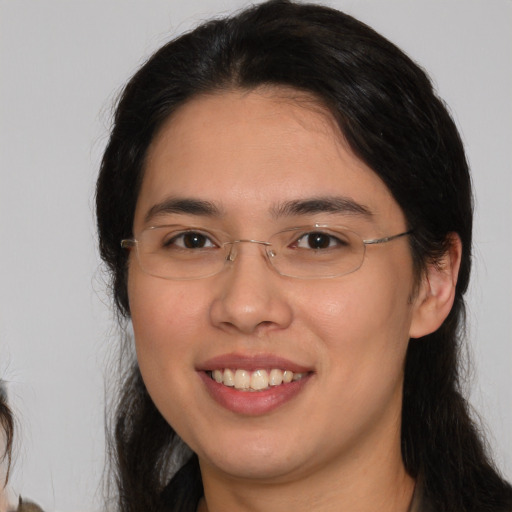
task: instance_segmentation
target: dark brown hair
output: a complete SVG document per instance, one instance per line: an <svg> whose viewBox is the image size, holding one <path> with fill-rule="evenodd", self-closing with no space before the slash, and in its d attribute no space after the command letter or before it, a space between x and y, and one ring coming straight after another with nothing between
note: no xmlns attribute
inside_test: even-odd
<svg viewBox="0 0 512 512"><path fill-rule="evenodd" d="M14 426L14 422L12 414L7 402L7 394L4 382L0 378L0 439L4 439L5 443L4 446L0 446L0 463L7 462L7 468L5 482L0 482L0 489L6 484L9 477L9 473L11 462Z"/></svg>

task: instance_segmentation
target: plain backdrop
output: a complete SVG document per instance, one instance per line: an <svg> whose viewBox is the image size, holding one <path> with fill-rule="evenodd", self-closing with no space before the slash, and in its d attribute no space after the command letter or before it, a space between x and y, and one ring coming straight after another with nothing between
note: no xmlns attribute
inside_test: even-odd
<svg viewBox="0 0 512 512"><path fill-rule="evenodd" d="M154 50L178 33L217 13L229 12L248 3L241 0L96 0L0 0L0 375L8 381L10 399L19 421L15 466L11 484L12 491L36 500L48 511L92 511L101 509L101 482L104 463L104 429L103 425L105 360L117 342L109 296L97 254L93 209L94 187L100 156L107 139L112 105L123 83ZM361 18L400 46L427 70L451 110L466 144L476 192L475 270L469 297L469 346L475 363L470 398L485 423L500 468L512 480L512 162L512 2L508 0L332 0L328 3Z"/></svg>

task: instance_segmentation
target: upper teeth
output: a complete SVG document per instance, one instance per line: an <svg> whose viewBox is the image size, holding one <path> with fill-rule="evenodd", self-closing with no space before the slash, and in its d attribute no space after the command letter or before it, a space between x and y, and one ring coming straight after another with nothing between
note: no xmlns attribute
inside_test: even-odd
<svg viewBox="0 0 512 512"><path fill-rule="evenodd" d="M212 378L217 382L236 389L242 390L257 391L266 389L270 386L276 386L298 380L300 380L306 373L295 373L289 370L273 369L269 370L261 369L254 371L250 371L242 369L230 370L232 369L218 369L211 372Z"/></svg>

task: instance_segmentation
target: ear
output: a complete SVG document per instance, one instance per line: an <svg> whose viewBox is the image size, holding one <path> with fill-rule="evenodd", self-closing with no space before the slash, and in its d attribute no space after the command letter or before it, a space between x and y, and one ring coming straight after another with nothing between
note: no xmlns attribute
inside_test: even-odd
<svg viewBox="0 0 512 512"><path fill-rule="evenodd" d="M440 260L428 265L422 277L418 292L414 300L414 308L409 337L418 338L436 331L442 324L451 310L455 296L455 291L461 259L462 247L460 238L456 233L452 233L448 235L449 246L447 251Z"/></svg>

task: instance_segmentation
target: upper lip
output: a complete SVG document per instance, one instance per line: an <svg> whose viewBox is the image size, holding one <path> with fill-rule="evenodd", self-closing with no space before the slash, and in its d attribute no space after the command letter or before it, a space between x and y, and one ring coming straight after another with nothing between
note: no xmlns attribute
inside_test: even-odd
<svg viewBox="0 0 512 512"><path fill-rule="evenodd" d="M312 367L308 367L279 356L270 354L265 354L251 355L234 353L230 353L213 357L203 362L197 366L197 371L211 371L217 369L223 369L227 368L234 369L242 369L250 371L255 371L259 369L278 369L289 370L295 373L306 373L312 371Z"/></svg>

